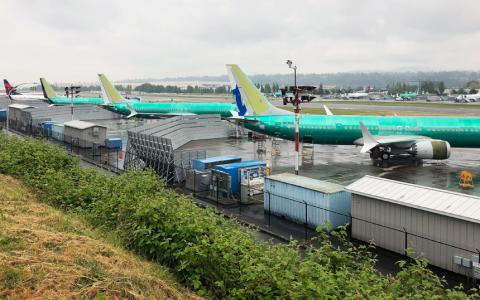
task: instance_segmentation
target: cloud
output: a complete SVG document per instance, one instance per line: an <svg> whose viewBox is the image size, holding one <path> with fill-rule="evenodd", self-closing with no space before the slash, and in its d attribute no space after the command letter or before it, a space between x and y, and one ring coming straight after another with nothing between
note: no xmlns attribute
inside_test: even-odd
<svg viewBox="0 0 480 300"><path fill-rule="evenodd" d="M0 48L0 53L4 59L2 63L2 75L16 81L32 81L43 75L53 81L96 81L95 73L103 72L113 79L139 78L190 75L206 75L223 74L225 63L238 62L250 73L286 73L285 58L294 59L301 72L311 73L355 71L479 69L480 56L476 53L480 42L480 20L477 16L478 1L462 0L383 1L379 0L352 1L342 0L299 0L294 2L285 0L239 1L203 0L166 0L162 1L146 0L133 1L119 0L61 0L3 0L0 5L3 14L0 24L4 30L4 42Z"/></svg>

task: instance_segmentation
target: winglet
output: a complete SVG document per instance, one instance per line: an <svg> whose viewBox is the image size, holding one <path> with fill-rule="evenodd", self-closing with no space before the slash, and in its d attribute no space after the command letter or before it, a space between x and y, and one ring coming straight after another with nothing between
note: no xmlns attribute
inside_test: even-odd
<svg viewBox="0 0 480 300"><path fill-rule="evenodd" d="M330 110L326 105L323 105L326 115L332 116L333 114Z"/></svg>
<svg viewBox="0 0 480 300"><path fill-rule="evenodd" d="M370 151L370 150L378 145L378 143L373 136L368 130L363 123L364 122L360 122L360 128L362 133L363 141L363 146L360 152L363 153Z"/></svg>
<svg viewBox="0 0 480 300"><path fill-rule="evenodd" d="M139 114L138 113L128 102L125 102L125 104L130 111L130 113L127 117L127 119L129 119Z"/></svg>

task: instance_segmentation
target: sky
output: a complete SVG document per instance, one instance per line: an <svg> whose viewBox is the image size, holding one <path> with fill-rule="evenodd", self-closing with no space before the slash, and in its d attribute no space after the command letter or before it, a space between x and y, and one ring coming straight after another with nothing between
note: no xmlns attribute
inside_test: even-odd
<svg viewBox="0 0 480 300"><path fill-rule="evenodd" d="M225 63L237 63L249 74L288 73L286 59L292 59L301 73L321 73L367 71L405 71L480 70L480 0L474 0L291 0L129 0L0 0L0 24L3 30L0 54L3 60L0 66L0 75L14 82L31 82L42 76L53 82L96 82L96 73L105 73L113 80L225 74Z"/></svg>

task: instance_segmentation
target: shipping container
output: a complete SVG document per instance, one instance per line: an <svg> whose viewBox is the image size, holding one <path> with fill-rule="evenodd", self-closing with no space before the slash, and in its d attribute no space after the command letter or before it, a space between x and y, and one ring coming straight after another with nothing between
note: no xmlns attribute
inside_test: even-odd
<svg viewBox="0 0 480 300"><path fill-rule="evenodd" d="M241 157L234 155L228 155L224 156L210 157L203 159L196 159L192 160L192 165L193 169L200 171L207 170L212 168L217 165L229 164L232 163L241 162Z"/></svg>
<svg viewBox="0 0 480 300"><path fill-rule="evenodd" d="M64 140L64 125L60 123L55 123L53 124L52 125L52 131L51 135L53 139L63 142Z"/></svg>
<svg viewBox="0 0 480 300"><path fill-rule="evenodd" d="M352 194L352 238L367 242L374 241L376 246L404 255L409 247L411 257L420 256L428 260L429 264L457 273L480 279L480 266L478 258L478 249L480 249L480 197L382 178L367 175L346 187Z"/></svg>
<svg viewBox="0 0 480 300"><path fill-rule="evenodd" d="M213 167L213 169L229 174L231 178L231 187L229 192L232 194L236 194L240 193L240 169L250 167L256 167L254 166L262 167L266 167L266 163L262 161L256 160L252 160L248 161L240 162L230 164L218 165Z"/></svg>
<svg viewBox="0 0 480 300"><path fill-rule="evenodd" d="M289 173L283 173L266 177L264 187L264 208L265 212L280 216L301 224L307 223L309 227L315 228L328 222L334 229L350 222L351 204L351 194L344 190L343 186L333 183L314 179Z"/></svg>
<svg viewBox="0 0 480 300"><path fill-rule="evenodd" d="M0 109L0 122L5 122L7 119L7 110L5 109Z"/></svg>
<svg viewBox="0 0 480 300"><path fill-rule="evenodd" d="M54 122L50 121L46 121L41 124L43 131L43 135L47 137L50 137L52 133L52 129Z"/></svg>
<svg viewBox="0 0 480 300"><path fill-rule="evenodd" d="M105 144L106 148L111 149L121 149L122 147L122 139L120 138L109 138L105 140Z"/></svg>

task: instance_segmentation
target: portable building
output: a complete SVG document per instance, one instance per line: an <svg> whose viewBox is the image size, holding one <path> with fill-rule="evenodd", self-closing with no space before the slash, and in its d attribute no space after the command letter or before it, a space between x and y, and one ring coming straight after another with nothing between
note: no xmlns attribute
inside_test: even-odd
<svg viewBox="0 0 480 300"><path fill-rule="evenodd" d="M230 182L230 188L229 193L236 194L240 193L240 169L244 168L253 167L266 167L266 163L262 161L256 160L252 160L248 161L234 163L214 166L212 170L217 170L225 173L229 175L231 179Z"/></svg>
<svg viewBox="0 0 480 300"><path fill-rule="evenodd" d="M329 222L334 229L350 222L351 204L351 193L344 191L344 186L329 182L292 174L290 173L283 173L266 177L264 188L264 211L286 218L301 224L307 224L314 228Z"/></svg>
<svg viewBox="0 0 480 300"><path fill-rule="evenodd" d="M107 136L107 127L88 122L73 120L75 121L64 122L64 139L66 143L72 144L81 148L90 148L96 146L103 146Z"/></svg>
<svg viewBox="0 0 480 300"><path fill-rule="evenodd" d="M480 245L480 198L475 196L376 177L366 176L348 186L346 190L352 193L352 238L368 242L373 240L377 246L402 254L408 254L406 249L410 248L414 251L413 255L427 258L429 263L438 267L468 276L480 278L480 268L478 252Z"/></svg>
<svg viewBox="0 0 480 300"><path fill-rule="evenodd" d="M193 169L200 171L211 169L213 167L217 165L227 164L232 163L239 162L242 160L240 156L234 155L227 155L225 156L210 157L203 159L196 159L192 160L192 165Z"/></svg>

